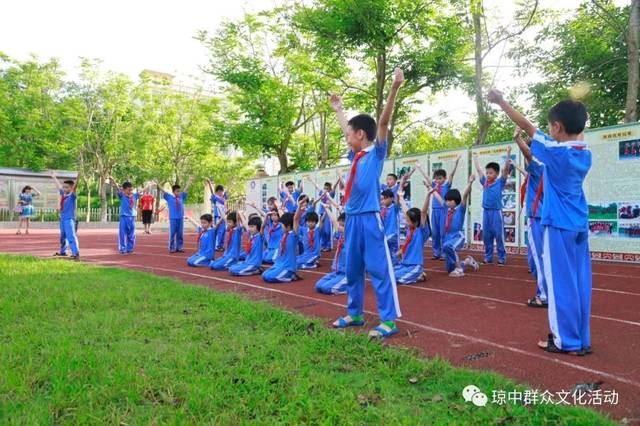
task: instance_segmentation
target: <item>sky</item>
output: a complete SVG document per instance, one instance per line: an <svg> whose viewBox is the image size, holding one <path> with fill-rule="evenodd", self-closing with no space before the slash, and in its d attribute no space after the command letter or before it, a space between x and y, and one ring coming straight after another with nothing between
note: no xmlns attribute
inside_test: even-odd
<svg viewBox="0 0 640 426"><path fill-rule="evenodd" d="M56 56L70 78L77 76L80 57L103 59L103 68L124 73L135 80L144 68L177 75L180 80L203 77L201 69L208 61L208 52L193 36L200 30L215 31L224 19L239 19L245 13L267 9L282 2L277 0L108 0L20 0L3 2L0 26L0 50L12 57L23 60L33 53L43 60ZM475 108L472 100L460 100L467 97L455 90L433 97L420 113L428 117L437 117L445 111L452 120L466 120ZM523 79L513 76L508 60L501 56L502 48L497 48L486 58L489 73L493 76L497 62L501 65L495 76L495 86L508 88L524 83ZM515 7L513 0L485 0L485 6L497 14L510 17ZM580 4L582 0L541 0L541 7L559 7L570 9Z"/></svg>

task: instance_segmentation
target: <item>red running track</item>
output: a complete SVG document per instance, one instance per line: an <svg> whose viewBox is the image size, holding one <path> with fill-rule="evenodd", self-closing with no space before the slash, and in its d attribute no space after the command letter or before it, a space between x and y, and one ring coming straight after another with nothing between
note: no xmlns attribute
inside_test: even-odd
<svg viewBox="0 0 640 426"><path fill-rule="evenodd" d="M535 283L527 272L526 257L511 255L505 268L489 265L460 279L448 278L442 262L427 261L426 268L429 278L426 282L411 286L401 286L398 290L403 317L399 320L400 334L389 340L389 344L416 346L429 357L439 355L457 366L498 372L541 392L570 391L576 384L603 381L602 391L616 391L619 403L591 406L610 413L614 418L640 424L640 265L595 262L593 268L592 339L594 353L586 357L548 354L537 348L536 342L545 338L548 330L546 310L527 308L524 303L535 292ZM136 253L129 256L117 255L117 230L80 230L79 235L82 261L91 263L135 269L177 278L189 284L202 285L219 290L236 292L330 321L344 314L345 296L325 296L314 292L314 283L329 269L331 254L324 254L321 268L300 273L304 280L289 284L267 285L258 277L239 278L204 268L189 268L184 261L195 250L195 235L186 235L185 254L168 254L166 246L166 234L138 235ZM16 236L11 230L0 231L2 252L48 257L57 249L58 236L56 230L34 230L31 235ZM368 288L366 300L367 329L377 323L374 293ZM491 390L482 390L488 393L491 401ZM427 260L432 254L427 250Z"/></svg>

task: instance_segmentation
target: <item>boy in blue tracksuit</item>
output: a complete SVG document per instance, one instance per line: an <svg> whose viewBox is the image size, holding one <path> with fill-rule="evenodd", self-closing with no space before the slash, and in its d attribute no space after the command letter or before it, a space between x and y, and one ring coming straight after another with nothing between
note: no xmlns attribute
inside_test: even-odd
<svg viewBox="0 0 640 426"><path fill-rule="evenodd" d="M502 193L509 176L511 151L510 145L507 149L507 158L500 177L500 165L495 162L488 163L485 168L486 176L480 166L477 152L473 153L474 164L476 168L479 178L479 182L482 186L483 192L482 206L483 210L483 223L482 228L484 249L485 247L484 264L490 264L493 262L494 244L495 239L498 257L498 266L504 266L506 262L506 252L504 244L504 226L502 212L503 206L502 197Z"/></svg>
<svg viewBox="0 0 640 426"><path fill-rule="evenodd" d="M250 218L246 223L243 217L242 213L238 214L239 225L247 231L247 241L244 252L247 254L244 261L233 265L229 267L230 274L236 276L248 276L258 274L262 272L262 266L263 244L261 230L262 220L257 216Z"/></svg>
<svg viewBox="0 0 640 426"><path fill-rule="evenodd" d="M71 251L71 259L75 260L79 260L79 245L76 233L76 217L75 213L77 197L76 192L76 185L74 181L70 180L66 180L61 184L54 173L51 171L51 177L59 190L60 198L59 210L60 222L60 250L53 256L66 256L67 246Z"/></svg>
<svg viewBox="0 0 640 426"><path fill-rule="evenodd" d="M397 192L395 193L388 189L382 192L381 199L381 205L380 216L383 224L387 245L392 258L392 262L395 266L398 262L397 253L399 245L400 232L399 223L399 209L396 200Z"/></svg>
<svg viewBox="0 0 640 426"><path fill-rule="evenodd" d="M302 192L301 188L295 189L295 185L293 181L288 181L281 189L280 195L282 203L286 212L295 213L298 206L298 200Z"/></svg>
<svg viewBox="0 0 640 426"><path fill-rule="evenodd" d="M333 199L335 197L335 193L330 182L325 182L323 189L319 194L319 201L322 203L319 209L319 216L322 218L320 227L321 233L321 252L329 252L332 248L332 223L329 215L324 214L326 209L330 209L329 205L329 198Z"/></svg>
<svg viewBox="0 0 640 426"><path fill-rule="evenodd" d="M386 182L380 184L380 192L382 193L388 190L392 192L395 199L397 195L399 187L398 179L397 175L393 173L389 173L386 177Z"/></svg>
<svg viewBox="0 0 640 426"><path fill-rule="evenodd" d="M164 191L160 188L163 194L163 198L166 202L169 213L170 230L169 235L169 252L172 253L178 252L183 253L184 213L184 207L187 197L187 190L192 180L190 176L184 191L181 191L181 186L177 184L172 185L172 192L170 193Z"/></svg>
<svg viewBox="0 0 640 426"><path fill-rule="evenodd" d="M243 228L237 224L238 218L236 212L229 212L226 217L226 221L227 225L224 246L225 250L222 256L217 259L211 261L210 266L211 269L220 271L228 269L231 265L238 263L239 259L243 234ZM218 222L218 227L222 222ZM217 227L215 223L213 227Z"/></svg>
<svg viewBox="0 0 640 426"><path fill-rule="evenodd" d="M263 232L263 237L266 243L266 247L263 253L263 263L272 264L274 263L278 256L278 252L280 248L280 244L284 232L284 228L280 221L280 217L277 210L273 210L266 215L269 219L268 223Z"/></svg>
<svg viewBox="0 0 640 426"><path fill-rule="evenodd" d="M395 275L397 284L413 284L419 281L423 281L427 278L424 272L424 246L430 235L430 227L428 214L431 195L431 187L425 200L422 210L417 208L408 208L406 201L404 199L404 189L398 190L398 198L406 218L407 228L407 234L404 242L402 246L398 251L399 262L395 267Z"/></svg>
<svg viewBox="0 0 640 426"><path fill-rule="evenodd" d="M140 197L139 192L133 192L133 185L129 182L123 182L121 189L118 193L118 197L120 201L119 238L119 253L122 255L133 253L135 246L135 222L137 211L137 203ZM112 182L116 182L111 178ZM146 191L147 187L143 190Z"/></svg>
<svg viewBox="0 0 640 426"><path fill-rule="evenodd" d="M214 247L215 231L212 226L213 218L211 214L205 214L200 217L200 226L192 218L186 218L196 227L198 234L197 238L198 246L198 251L187 259L188 266L195 267L204 267L209 266L209 264L214 257Z"/></svg>
<svg viewBox="0 0 640 426"><path fill-rule="evenodd" d="M300 224L302 212L306 210L306 205L309 200L305 200L300 203L294 217L294 231L298 234L299 242L301 242L303 247L302 253L297 256L298 269L314 269L318 267L318 263L321 251L321 247L320 228L317 226L319 221L317 213L313 211L306 213L305 225Z"/></svg>
<svg viewBox="0 0 640 426"><path fill-rule="evenodd" d="M342 212L337 219L331 210L327 209L325 214L332 220L333 227L336 231L334 237L336 240L336 248L333 262L331 268L331 272L322 277L315 285L316 291L325 294L341 294L346 293L347 281L345 270L346 264L346 254L344 250L345 236L344 226L346 217Z"/></svg>
<svg viewBox="0 0 640 426"><path fill-rule="evenodd" d="M465 270L470 268L475 271L479 270L479 266L473 257L467 256L463 262L459 260L458 252L464 247L465 239L464 223L467 210L469 196L472 184L475 180L475 175L470 175L468 183L463 195L456 189L450 189L445 195L444 199L434 190L432 194L436 200L447 206L445 221L443 248L443 252L445 256L445 265L450 277L461 277L465 275Z"/></svg>
<svg viewBox="0 0 640 426"><path fill-rule="evenodd" d="M541 181L543 166L537 159L532 156L530 147L521 138L521 129L517 128L514 134L514 138L527 162L525 180L521 189L524 193L524 200L526 209L528 241L527 239L529 265L532 275L536 278L537 286L535 296L527 301L528 307L543 308L548 307L547 287L543 269L542 247L543 237L543 228L541 224L542 198L542 192Z"/></svg>
<svg viewBox="0 0 640 426"><path fill-rule="evenodd" d="M365 269L369 274L376 296L377 305L381 323L369 332L369 337L386 338L398 332L395 321L401 315L391 257L385 239L384 230L380 216L380 191L379 180L387 153L387 142L388 128L398 91L404 79L403 71L396 69L389 96L377 126L375 121L370 115L360 114L347 121L339 96L332 95L331 103L337 114L339 122L350 148L349 158L352 163L348 178L344 197L346 218L345 235L346 267L348 300L347 305L347 315L335 321L332 326L339 328L364 325L363 311L364 307Z"/></svg>
<svg viewBox="0 0 640 426"><path fill-rule="evenodd" d="M440 198L434 197L432 201L432 210L430 219L431 227L432 248L433 252L432 260L443 260L443 253L442 246L445 234L445 225L447 217L447 204L438 200L443 200L446 194L451 188L455 174L457 170L461 156L458 156L455 161L454 166L447 178L447 172L443 169L438 169L434 170L432 179L419 164L416 168L421 172L427 183L434 189L434 194L438 194Z"/></svg>
<svg viewBox="0 0 640 426"><path fill-rule="evenodd" d="M215 245L217 251L224 251L224 246L226 231L226 224L224 221L226 214L226 201L227 197L223 186L218 184L214 186L213 182L209 179L207 181L211 194L210 198L212 209L212 213L214 221L214 227L216 234Z"/></svg>
<svg viewBox="0 0 640 426"><path fill-rule="evenodd" d="M525 131L531 139L531 153L542 165L542 191L537 192L537 199L544 193L544 201L541 212L541 223L543 227L543 271L548 289L548 315L551 332L545 341L538 342L538 346L548 352L584 355L591 352L590 323L592 273L588 239L588 204L582 187L586 176L592 165L592 157L584 140L583 132L588 118L586 109L582 103L569 100L560 102L553 106L548 113L549 135L541 132L507 102L499 90L490 90L488 100L499 105L516 125Z"/></svg>
<svg viewBox="0 0 640 426"><path fill-rule="evenodd" d="M302 279L297 274L298 267L296 257L298 242L297 236L293 228L294 224L294 215L291 213L286 213L279 219L284 229L283 235L281 239L280 246L274 265L270 268L263 272L262 277L265 282L272 283L286 283Z"/></svg>

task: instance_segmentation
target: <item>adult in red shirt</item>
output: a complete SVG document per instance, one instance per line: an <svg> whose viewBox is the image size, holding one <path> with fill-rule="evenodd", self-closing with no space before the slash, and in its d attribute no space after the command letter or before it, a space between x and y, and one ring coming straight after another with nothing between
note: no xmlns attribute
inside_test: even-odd
<svg viewBox="0 0 640 426"><path fill-rule="evenodd" d="M140 197L139 203L141 207L142 213L142 221L144 226L144 230L145 234L150 234L150 228L152 221L153 211L155 203L155 197L151 194L149 190L146 190L141 198Z"/></svg>

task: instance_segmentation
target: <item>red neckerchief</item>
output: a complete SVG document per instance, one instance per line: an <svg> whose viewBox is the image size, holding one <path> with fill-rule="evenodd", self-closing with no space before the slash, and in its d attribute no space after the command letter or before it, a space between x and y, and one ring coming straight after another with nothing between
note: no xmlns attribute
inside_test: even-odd
<svg viewBox="0 0 640 426"><path fill-rule="evenodd" d="M255 236L251 235L248 240L246 246L245 250L247 257L251 251L252 246L253 242L253 240Z"/></svg>
<svg viewBox="0 0 640 426"><path fill-rule="evenodd" d="M496 180L496 178L492 178L494 179L487 179L483 187L485 189L494 184Z"/></svg>
<svg viewBox="0 0 640 426"><path fill-rule="evenodd" d="M272 224L271 228L269 230L268 235L270 239L272 235L275 231L279 225L279 223L277 224Z"/></svg>
<svg viewBox="0 0 640 426"><path fill-rule="evenodd" d="M343 204L347 205L346 204L349 198L354 179L357 171L357 165L360 159L367 154L367 151L362 150L356 153L351 168L349 178L345 192L343 200Z"/></svg>
<svg viewBox="0 0 640 426"><path fill-rule="evenodd" d="M453 216L455 212L455 208L450 208L447 214L447 218L445 228L445 233L448 232Z"/></svg>
<svg viewBox="0 0 640 426"><path fill-rule="evenodd" d="M64 194L62 194L60 200L60 205L59 207L61 213L63 210L66 198Z"/></svg>
<svg viewBox="0 0 640 426"><path fill-rule="evenodd" d="M280 251L280 255L283 256L285 255L287 242L288 236L289 234L290 233L285 230L285 232L282 238L281 243Z"/></svg>
<svg viewBox="0 0 640 426"><path fill-rule="evenodd" d="M201 229L199 233L197 238L197 242L199 243L202 237L202 236L206 231L203 229Z"/></svg>
<svg viewBox="0 0 640 426"><path fill-rule="evenodd" d="M179 211L180 207L180 201L179 196L174 196L176 204L176 210Z"/></svg>
<svg viewBox="0 0 640 426"><path fill-rule="evenodd" d="M314 245L314 234L315 234L314 230L310 229L308 231L308 245L310 249L313 249Z"/></svg>
<svg viewBox="0 0 640 426"><path fill-rule="evenodd" d="M338 240L335 257L335 271L338 272L339 266L339 257L344 245L344 234L341 234Z"/></svg>
<svg viewBox="0 0 640 426"><path fill-rule="evenodd" d="M381 212L381 217L383 220L385 219L388 212L388 207L384 207L383 205Z"/></svg>
<svg viewBox="0 0 640 426"><path fill-rule="evenodd" d="M520 203L521 211L524 206L526 195L526 190L528 182L529 174L527 174L524 179L520 189Z"/></svg>
<svg viewBox="0 0 640 426"><path fill-rule="evenodd" d="M130 195L124 194L128 199L129 207L132 209L134 205L134 199L133 195Z"/></svg>
<svg viewBox="0 0 640 426"><path fill-rule="evenodd" d="M436 182L436 184L435 191L440 195L442 195L442 184Z"/></svg>
<svg viewBox="0 0 640 426"><path fill-rule="evenodd" d="M403 256L404 256L409 245L412 239L415 232L416 228L409 228L409 232L405 241L402 247L402 252Z"/></svg>

